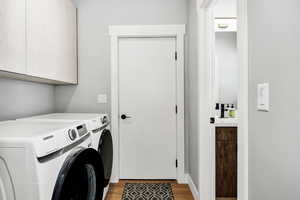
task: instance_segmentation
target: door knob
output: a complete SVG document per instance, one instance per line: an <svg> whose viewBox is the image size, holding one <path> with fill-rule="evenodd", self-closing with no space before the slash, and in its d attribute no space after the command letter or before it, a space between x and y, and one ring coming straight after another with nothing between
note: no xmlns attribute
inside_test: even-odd
<svg viewBox="0 0 300 200"><path fill-rule="evenodd" d="M127 114L122 114L121 117L122 120L124 120L128 118L132 118L131 117L126 115Z"/></svg>

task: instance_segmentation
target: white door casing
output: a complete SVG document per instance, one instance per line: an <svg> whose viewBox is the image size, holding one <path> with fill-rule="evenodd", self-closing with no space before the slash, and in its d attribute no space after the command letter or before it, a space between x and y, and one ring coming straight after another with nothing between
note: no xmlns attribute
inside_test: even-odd
<svg viewBox="0 0 300 200"><path fill-rule="evenodd" d="M120 134L120 179L176 179L176 112L175 108L176 102L176 62L175 58L176 46L176 42L175 38L121 38L119 41L119 112L121 116L123 114L131 118L123 119L119 118Z"/></svg>
<svg viewBox="0 0 300 200"><path fill-rule="evenodd" d="M185 25L147 25L143 26L110 26L109 30L111 38L111 99L112 103L111 110L111 117L112 131L114 142L114 162L112 178L112 182L118 182L120 177L120 147L119 141L120 135L119 120L120 116L119 99L119 42L122 38L153 38L174 37L176 40L177 60L176 65L176 101L178 108L178 112L176 116L176 157L178 161L178 166L176 169L176 178L179 183L185 182L184 165L184 45Z"/></svg>

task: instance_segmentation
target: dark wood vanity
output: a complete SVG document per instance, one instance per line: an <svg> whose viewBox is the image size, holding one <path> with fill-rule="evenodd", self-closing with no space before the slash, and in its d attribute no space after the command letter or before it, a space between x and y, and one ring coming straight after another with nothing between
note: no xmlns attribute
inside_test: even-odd
<svg viewBox="0 0 300 200"><path fill-rule="evenodd" d="M216 198L224 197L229 198L233 198L237 197L237 127L216 127Z"/></svg>

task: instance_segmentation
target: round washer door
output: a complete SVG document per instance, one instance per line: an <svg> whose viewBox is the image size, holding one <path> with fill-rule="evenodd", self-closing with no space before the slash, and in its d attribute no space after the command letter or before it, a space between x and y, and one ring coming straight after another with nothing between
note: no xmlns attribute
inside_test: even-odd
<svg viewBox="0 0 300 200"><path fill-rule="evenodd" d="M96 150L90 148L86 149L81 149L70 155L66 160L58 176L54 190L52 200L102 200L103 194L104 185L103 168L102 161L100 156Z"/></svg>
<svg viewBox="0 0 300 200"><path fill-rule="evenodd" d="M104 170L104 182L105 188L109 183L109 181L111 176L113 161L113 144L111 132L108 129L103 130L99 143L98 150L98 151L101 156L103 164Z"/></svg>

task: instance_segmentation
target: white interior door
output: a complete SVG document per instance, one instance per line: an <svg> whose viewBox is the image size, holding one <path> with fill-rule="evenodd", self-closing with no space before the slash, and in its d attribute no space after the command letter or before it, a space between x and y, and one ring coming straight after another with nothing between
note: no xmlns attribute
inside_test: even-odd
<svg viewBox="0 0 300 200"><path fill-rule="evenodd" d="M175 110L176 100L176 62L175 58L176 44L176 38L124 38L119 40L119 84L120 128L120 179L176 179L176 114ZM130 118L121 119L123 114Z"/></svg>

